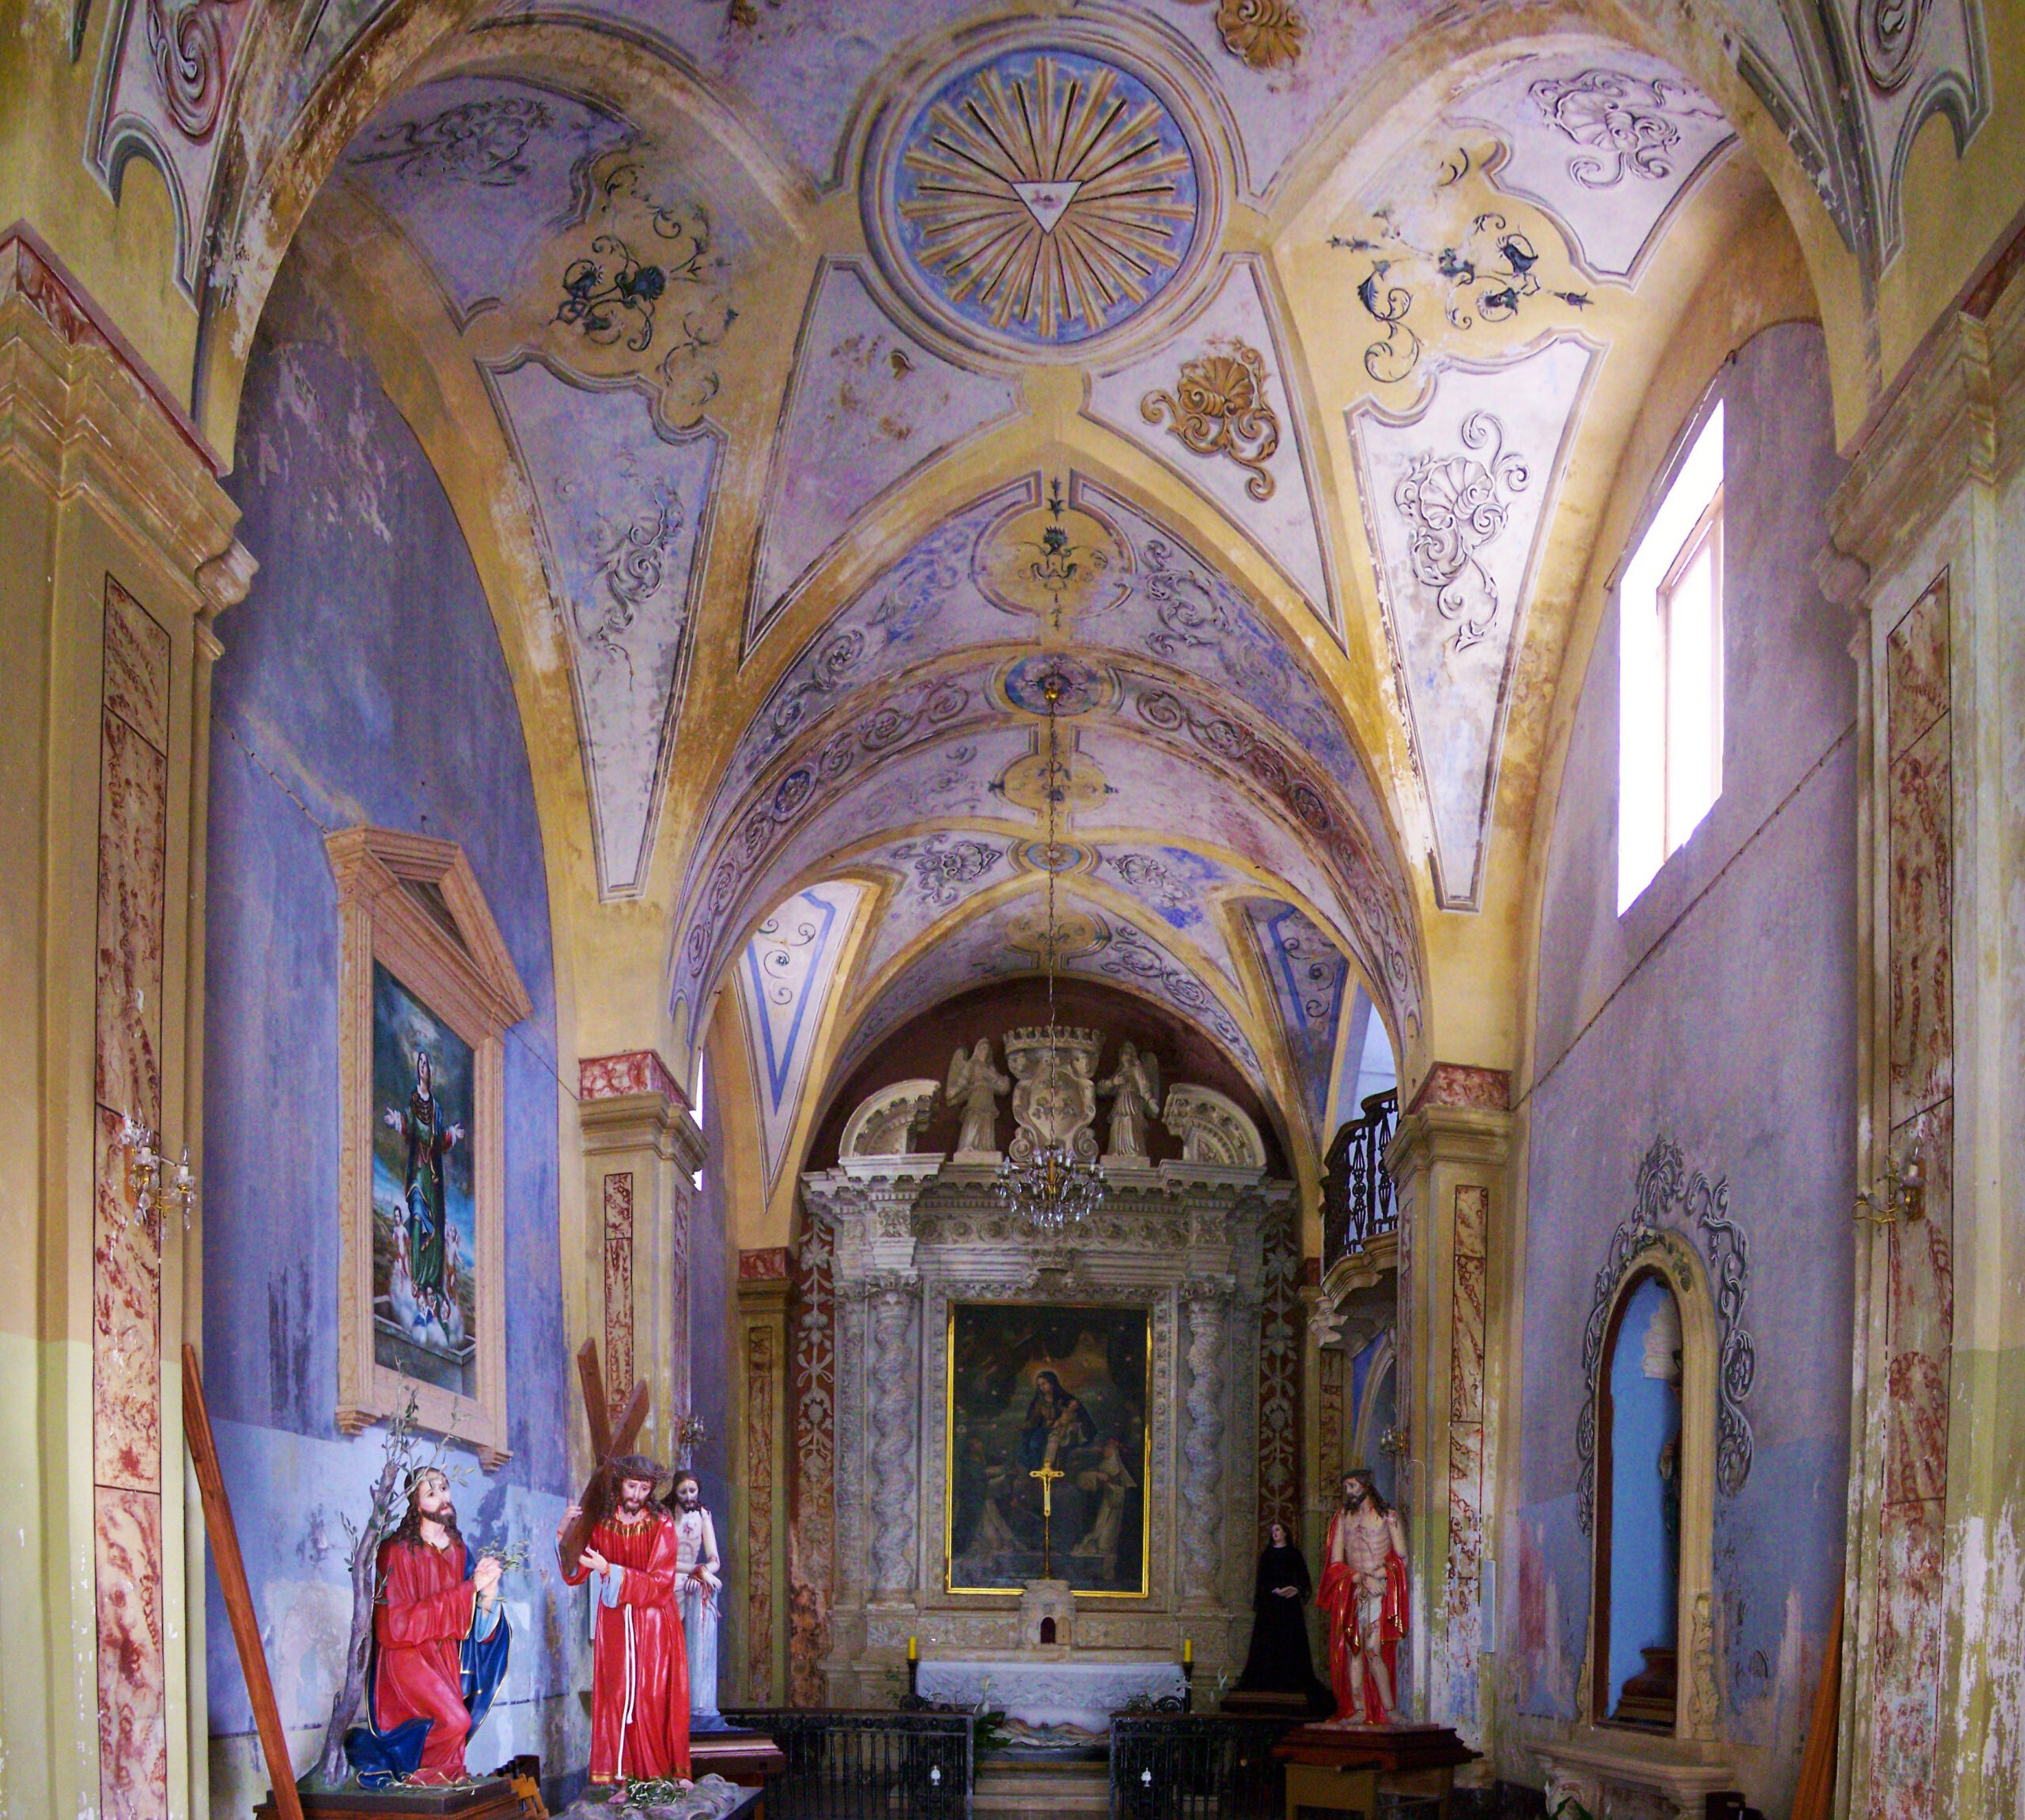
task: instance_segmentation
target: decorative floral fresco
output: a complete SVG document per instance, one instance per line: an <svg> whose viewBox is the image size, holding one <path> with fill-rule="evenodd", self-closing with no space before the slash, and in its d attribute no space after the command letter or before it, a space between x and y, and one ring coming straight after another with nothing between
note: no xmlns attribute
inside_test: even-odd
<svg viewBox="0 0 2025 1820"><path fill-rule="evenodd" d="M1017 403L1017 387L1008 378L975 373L938 355L897 325L877 302L854 265L825 265L819 273L783 411L744 636L748 647L755 643L820 558L846 535L865 511L902 481L971 434L1012 414Z"/></svg>
<svg viewBox="0 0 2025 1820"><path fill-rule="evenodd" d="M1266 302L1263 277L1255 261L1232 260L1213 300L1171 347L1149 352L1091 378L1090 414L1153 454L1219 506L1232 523L1288 573L1319 619L1341 638L1342 622L1329 547L1299 415L1290 406L1285 364Z"/></svg>
<svg viewBox="0 0 2025 1820"><path fill-rule="evenodd" d="M637 393L588 391L532 360L486 375L534 491L533 509L572 664L595 822L600 884L608 895L633 892L643 881L687 661L697 588L707 549L720 442L706 433L676 441L658 433Z"/></svg>
<svg viewBox="0 0 2025 1820"><path fill-rule="evenodd" d="M1350 977L1348 963L1330 938L1296 906L1274 902L1251 902L1244 909L1273 997L1288 1050L1319 1149L1326 1148L1331 1134L1326 1125L1340 1024Z"/></svg>
<svg viewBox="0 0 2025 1820"><path fill-rule="evenodd" d="M802 891L782 903L758 925L742 952L735 977L752 1075L757 1091L767 1180L770 1186L788 1155L827 1004L866 889L860 884L841 880Z"/></svg>
<svg viewBox="0 0 2025 1820"><path fill-rule="evenodd" d="M463 316L507 297L524 263L554 235L558 223L581 218L588 203L584 170L591 161L634 139L635 130L604 108L558 90L496 78L456 78L417 87L388 105L347 149L340 169L413 238Z"/></svg>
<svg viewBox="0 0 2025 1820"><path fill-rule="evenodd" d="M1483 853L1494 801L1513 661L1521 643L1527 597L1569 430L1579 408L1595 350L1584 341L1561 337L1517 360L1486 368L1452 361L1413 414L1401 419L1367 403L1349 413L1349 427L1379 569L1386 629L1432 811L1433 855L1439 898L1447 907L1471 908L1481 899Z"/></svg>

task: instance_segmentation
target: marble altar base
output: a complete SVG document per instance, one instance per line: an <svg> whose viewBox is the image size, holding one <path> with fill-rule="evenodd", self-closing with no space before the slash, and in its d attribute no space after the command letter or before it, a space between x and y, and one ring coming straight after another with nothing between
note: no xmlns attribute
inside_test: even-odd
<svg viewBox="0 0 2025 1820"><path fill-rule="evenodd" d="M1021 1655L986 1656L920 1662L916 1686L920 1697L935 1704L975 1706L982 1704L1033 1730L1071 1727L1098 1739L1108 1733L1110 1716L1136 1696L1154 1701L1182 1698L1187 1686L1180 1665L1168 1659L1118 1654L1094 1657L1036 1659Z"/></svg>

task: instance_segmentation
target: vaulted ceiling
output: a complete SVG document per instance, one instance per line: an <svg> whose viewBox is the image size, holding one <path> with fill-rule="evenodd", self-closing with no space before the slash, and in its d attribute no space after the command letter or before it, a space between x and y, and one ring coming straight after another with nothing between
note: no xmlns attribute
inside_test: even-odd
<svg viewBox="0 0 2025 1820"><path fill-rule="evenodd" d="M449 28L355 2L324 6L282 74L272 142L324 172L303 236L346 271L378 329L374 358L440 406L433 442L487 472L483 515L535 554L525 635L559 665L596 899L645 906L663 934L668 1016L690 1032L743 963L756 1062L785 1093L802 1041L847 1068L888 1030L981 978L1037 967L1050 879L1067 928L1062 959L1184 1014L1323 1145L1358 989L1410 1050L1463 924L1510 924L1576 593L1639 410L1693 305L1746 239L1788 231L1730 112L1764 107L1834 229L1860 248L1892 240L1903 145L1936 108L1968 129L1982 104L1979 21L1956 0L1899 44L1862 0L1807 19L1750 0L1723 42L1675 40L1603 7L1457 8L1361 0L588 0L464 9ZM1849 134L1820 74L1822 31L1906 64ZM134 113L115 59L100 144L167 133ZM798 916L824 926L821 963L778 939ZM1044 763L1051 678L1062 762ZM1051 791L1062 841L1041 838Z"/></svg>

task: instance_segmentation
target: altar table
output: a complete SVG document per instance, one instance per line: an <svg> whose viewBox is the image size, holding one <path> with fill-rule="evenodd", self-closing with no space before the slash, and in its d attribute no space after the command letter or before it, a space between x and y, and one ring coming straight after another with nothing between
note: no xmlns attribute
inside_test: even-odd
<svg viewBox="0 0 2025 1820"><path fill-rule="evenodd" d="M1009 1718L1032 1727L1070 1725L1099 1735L1108 1732L1110 1716L1136 1695L1155 1701L1183 1697L1187 1686L1180 1665L1168 1659L1122 1657L1047 1659L1009 1657L920 1661L915 1691L931 1703L1001 1709Z"/></svg>

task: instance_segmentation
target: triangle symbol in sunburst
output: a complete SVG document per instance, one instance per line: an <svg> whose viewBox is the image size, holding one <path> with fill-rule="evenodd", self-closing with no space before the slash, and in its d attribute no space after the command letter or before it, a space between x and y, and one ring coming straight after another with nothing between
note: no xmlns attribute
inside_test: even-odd
<svg viewBox="0 0 2025 1820"><path fill-rule="evenodd" d="M1051 233L1071 205L1081 185L1080 180L1058 182L1015 181L1011 187L1044 233Z"/></svg>

